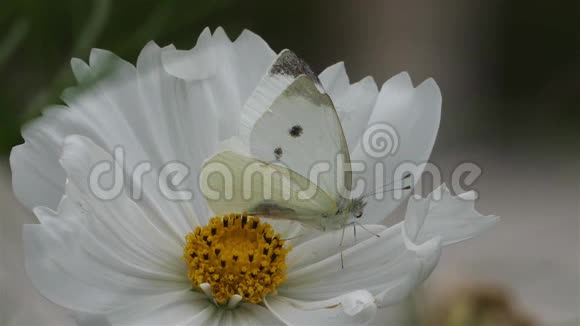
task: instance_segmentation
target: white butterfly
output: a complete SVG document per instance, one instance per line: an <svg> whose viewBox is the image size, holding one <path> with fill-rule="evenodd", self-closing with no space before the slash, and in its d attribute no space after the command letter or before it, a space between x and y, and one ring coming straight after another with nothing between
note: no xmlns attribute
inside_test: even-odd
<svg viewBox="0 0 580 326"><path fill-rule="evenodd" d="M352 174L350 170L350 155L339 117L331 100L308 65L289 50L281 52L243 108L242 117L241 137L249 148L249 153L241 154L231 150L220 152L205 162L202 172L202 190L211 209L218 215L244 211L250 214L269 218L293 220L323 230L345 228L351 218L361 218L366 203L363 196L351 198ZM312 174L321 170L326 172L320 174Z"/></svg>

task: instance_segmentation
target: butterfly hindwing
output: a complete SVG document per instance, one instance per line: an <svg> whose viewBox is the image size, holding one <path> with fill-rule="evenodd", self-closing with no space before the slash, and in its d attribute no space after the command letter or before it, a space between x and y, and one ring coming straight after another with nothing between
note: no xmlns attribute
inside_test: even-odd
<svg viewBox="0 0 580 326"><path fill-rule="evenodd" d="M298 221L305 224L320 227L320 217L336 211L335 201L308 180L300 175L279 165L262 161L230 151L222 151L206 161L202 169L202 191L206 198L209 206L215 214L222 215L238 212L242 212L272 218L278 218ZM301 191L308 192L307 196L301 196Z"/></svg>

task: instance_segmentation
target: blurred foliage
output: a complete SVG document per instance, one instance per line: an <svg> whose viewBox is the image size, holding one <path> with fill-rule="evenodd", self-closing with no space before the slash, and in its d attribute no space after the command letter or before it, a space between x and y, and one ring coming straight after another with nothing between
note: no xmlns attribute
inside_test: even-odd
<svg viewBox="0 0 580 326"><path fill-rule="evenodd" d="M496 42L494 50L495 70L495 97L504 103L501 109L494 111L492 119L498 123L502 138L518 135L524 138L545 141L557 148L564 146L561 142L569 142L575 145L580 145L580 78L580 2L574 0L547 2L516 0L500 2L496 30ZM532 128L521 123L523 117L531 117ZM535 134L521 135L526 132Z"/></svg>
<svg viewBox="0 0 580 326"><path fill-rule="evenodd" d="M174 44L178 47L187 48L193 46L200 32L208 25L214 30L218 25L224 27L232 40L245 28L255 31L268 40L273 49L281 49L284 44L299 43L293 47L296 51L315 48L307 39L302 39L301 32L310 25L308 19L316 15L316 10L309 10L306 16L302 11L310 2L303 0L293 1L292 7L280 2L220 0L200 1L170 0L165 1L137 0L114 1L110 0L54 0L49 2L38 0L22 0L18 1L5 1L0 4L0 30L8 32L0 35L0 71L3 77L0 81L0 154L7 154L12 146L22 142L20 131L21 125L39 114L40 110L48 104L59 103L59 95L64 88L74 85L74 80L68 65L71 57L87 58L90 48L96 47L107 49L134 63L139 52L148 41L154 40L161 45ZM302 17L300 25L296 26L295 21L296 16ZM285 15L271 15L282 11Z"/></svg>

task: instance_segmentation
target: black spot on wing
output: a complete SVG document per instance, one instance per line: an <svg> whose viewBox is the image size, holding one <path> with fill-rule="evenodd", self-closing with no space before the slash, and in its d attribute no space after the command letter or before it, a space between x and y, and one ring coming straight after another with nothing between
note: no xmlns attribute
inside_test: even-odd
<svg viewBox="0 0 580 326"><path fill-rule="evenodd" d="M284 50L279 56L276 61L272 66L269 72L272 75L282 75L291 76L295 78L301 75L306 75L312 78L317 82L319 81L317 77L306 62L298 57L296 54L289 50Z"/></svg>
<svg viewBox="0 0 580 326"><path fill-rule="evenodd" d="M276 160L278 160L282 157L283 151L281 147L278 147L274 149L274 153Z"/></svg>
<svg viewBox="0 0 580 326"><path fill-rule="evenodd" d="M299 125L295 125L289 129L289 135L295 138L300 137L303 133L304 132L303 127Z"/></svg>

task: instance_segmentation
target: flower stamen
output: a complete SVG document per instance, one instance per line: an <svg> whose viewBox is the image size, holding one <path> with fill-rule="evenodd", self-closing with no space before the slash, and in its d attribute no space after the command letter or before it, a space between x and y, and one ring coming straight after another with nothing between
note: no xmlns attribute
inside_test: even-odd
<svg viewBox="0 0 580 326"><path fill-rule="evenodd" d="M259 218L245 214L232 214L228 216L213 217L206 226L198 227L186 236L183 259L189 265L188 276L194 288L201 290L201 284L208 283L211 287L212 296L218 304L226 304L232 296L239 295L243 300L256 304L262 302L266 295L275 291L276 287L285 282L286 270L286 256L290 249L284 247L285 241L281 239L281 235L276 233L270 224L261 222Z"/></svg>

